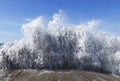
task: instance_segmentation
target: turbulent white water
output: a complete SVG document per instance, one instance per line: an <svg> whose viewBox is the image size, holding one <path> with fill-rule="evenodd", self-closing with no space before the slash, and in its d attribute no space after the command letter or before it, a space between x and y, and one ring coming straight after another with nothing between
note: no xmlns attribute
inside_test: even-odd
<svg viewBox="0 0 120 81"><path fill-rule="evenodd" d="M0 65L1 69L22 69L20 68L29 69L45 69L43 68L52 69L77 69L84 70L97 71L118 74L120 73L120 37L103 32L95 30L96 25L97 27L98 22L94 20L90 21L89 22L84 24L84 23L76 25L74 25L68 22L68 20L64 18L64 16L61 11L59 13L55 13L50 21L46 25L44 22L44 18L42 17L41 16L27 23L22 26L22 30L24 34L24 38L11 44L4 44L0 49Z"/></svg>

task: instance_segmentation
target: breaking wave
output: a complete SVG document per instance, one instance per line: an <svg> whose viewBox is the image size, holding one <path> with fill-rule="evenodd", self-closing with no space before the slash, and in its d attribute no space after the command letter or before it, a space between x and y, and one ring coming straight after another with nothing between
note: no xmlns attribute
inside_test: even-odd
<svg viewBox="0 0 120 81"><path fill-rule="evenodd" d="M59 12L54 14L51 20L46 25L44 22L44 18L41 16L27 23L22 26L22 30L24 35L24 38L11 44L7 43L3 45L0 49L0 68L3 69L52 69L50 70L59 69L76 69L81 70L96 71L100 72L109 73L120 74L120 37L96 30L95 29L94 27L96 27L98 23L98 22L94 20L87 22L89 23L84 23L76 25L71 24L64 16L60 10Z"/></svg>

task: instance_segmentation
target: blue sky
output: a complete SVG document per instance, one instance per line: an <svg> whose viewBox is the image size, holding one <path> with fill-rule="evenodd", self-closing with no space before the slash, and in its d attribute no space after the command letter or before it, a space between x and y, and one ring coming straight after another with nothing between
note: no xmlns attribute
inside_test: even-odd
<svg viewBox="0 0 120 81"><path fill-rule="evenodd" d="M118 34L120 34L120 0L0 0L0 42L14 41L16 39L18 40L22 38L23 34L22 36L21 29L21 25L25 23L26 21L26 19L31 19L37 17L41 15L46 17L49 18L56 12L58 12L59 9L64 10L66 14L68 14L69 19L74 23L82 22L94 19L97 20L102 20L102 24L100 28L102 30L108 31L111 32Z"/></svg>

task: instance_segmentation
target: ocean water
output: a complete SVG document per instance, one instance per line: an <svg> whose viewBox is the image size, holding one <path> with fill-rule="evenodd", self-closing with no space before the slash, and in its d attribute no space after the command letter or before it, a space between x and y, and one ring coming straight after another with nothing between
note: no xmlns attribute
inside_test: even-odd
<svg viewBox="0 0 120 81"><path fill-rule="evenodd" d="M94 71L106 73L111 73L119 75L120 73L120 37L109 33L98 30L95 28L97 27L99 22L95 20L88 21L87 23L73 24L67 19L65 18L63 13L61 11L58 12L53 15L51 20L49 20L46 24L46 22L42 16L39 17L30 21L30 22L23 24L22 29L24 36L25 37L20 40L16 41L12 43L7 43L3 45L0 49L0 68L3 69L40 69L61 70L72 69L77 70Z"/></svg>

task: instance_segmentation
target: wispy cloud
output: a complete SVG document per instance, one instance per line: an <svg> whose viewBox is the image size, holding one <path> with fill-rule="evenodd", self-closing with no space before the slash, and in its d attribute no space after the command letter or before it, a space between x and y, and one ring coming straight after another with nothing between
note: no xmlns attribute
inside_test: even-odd
<svg viewBox="0 0 120 81"><path fill-rule="evenodd" d="M0 31L0 35L13 35L14 33L7 31Z"/></svg>
<svg viewBox="0 0 120 81"><path fill-rule="evenodd" d="M27 18L23 20L26 22L28 22L32 20L33 19Z"/></svg>
<svg viewBox="0 0 120 81"><path fill-rule="evenodd" d="M4 20L0 19L0 25L4 25L13 26L21 26L22 23L19 23L14 20L12 20L2 19Z"/></svg>
<svg viewBox="0 0 120 81"><path fill-rule="evenodd" d="M0 22L0 25L12 25L17 26L21 26L21 24L20 23L8 22Z"/></svg>

